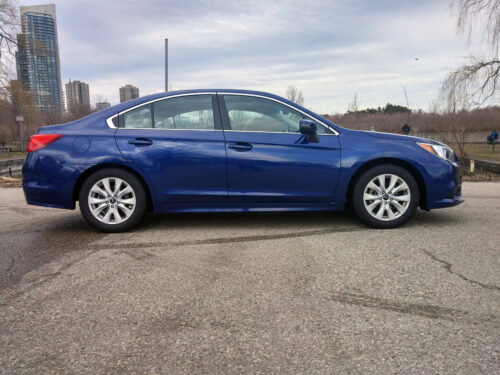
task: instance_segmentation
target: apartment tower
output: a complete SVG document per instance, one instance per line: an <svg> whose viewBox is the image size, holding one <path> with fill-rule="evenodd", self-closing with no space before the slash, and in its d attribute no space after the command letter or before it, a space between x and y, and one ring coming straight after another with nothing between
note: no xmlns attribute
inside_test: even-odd
<svg viewBox="0 0 500 375"><path fill-rule="evenodd" d="M18 49L16 53L16 59L18 78L24 88L32 92L35 107L44 112L61 113L63 108L63 101L57 31L55 4L24 6L20 7L21 19L21 33L17 35Z"/></svg>

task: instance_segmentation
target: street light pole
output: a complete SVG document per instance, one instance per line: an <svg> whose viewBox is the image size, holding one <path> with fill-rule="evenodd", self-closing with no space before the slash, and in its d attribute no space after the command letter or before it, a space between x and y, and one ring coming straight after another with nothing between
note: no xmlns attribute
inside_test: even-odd
<svg viewBox="0 0 500 375"><path fill-rule="evenodd" d="M24 120L23 116L22 115L18 115L17 117L16 115L16 120L19 124L20 134L21 152L25 151L24 150L23 134L22 123Z"/></svg>
<svg viewBox="0 0 500 375"><path fill-rule="evenodd" d="M168 40L166 37L165 42L165 92L168 92Z"/></svg>

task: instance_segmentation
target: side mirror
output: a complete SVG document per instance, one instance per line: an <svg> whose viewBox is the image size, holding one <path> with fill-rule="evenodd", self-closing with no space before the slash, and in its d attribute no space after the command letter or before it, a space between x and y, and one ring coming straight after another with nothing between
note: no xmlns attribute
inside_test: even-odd
<svg viewBox="0 0 500 375"><path fill-rule="evenodd" d="M306 136L307 142L317 143L319 140L317 133L317 124L313 121L304 119L300 121L300 133L305 134Z"/></svg>

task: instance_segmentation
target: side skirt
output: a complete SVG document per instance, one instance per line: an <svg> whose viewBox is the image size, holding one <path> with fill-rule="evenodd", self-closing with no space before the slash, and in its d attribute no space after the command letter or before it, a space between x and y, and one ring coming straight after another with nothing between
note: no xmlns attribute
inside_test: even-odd
<svg viewBox="0 0 500 375"><path fill-rule="evenodd" d="M214 203L176 204L163 205L156 207L154 211L157 213L182 212L272 212L295 211L329 211L344 210L344 202L333 202L331 203L327 203L313 204L309 203L305 204L294 204L286 203L274 204L270 203L256 204L226 204Z"/></svg>

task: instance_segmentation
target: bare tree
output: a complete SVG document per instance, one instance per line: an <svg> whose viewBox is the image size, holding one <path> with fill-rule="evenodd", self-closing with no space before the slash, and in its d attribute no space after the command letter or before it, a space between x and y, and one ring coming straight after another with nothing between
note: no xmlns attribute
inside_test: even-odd
<svg viewBox="0 0 500 375"><path fill-rule="evenodd" d="M35 108L33 104L33 98L32 93L24 89L18 80L12 80L7 88L10 100L0 100L0 142L11 142L19 140L19 125L16 120L16 116L23 115L24 119L22 130L24 139L35 133L36 129L40 126L47 124L42 113Z"/></svg>
<svg viewBox="0 0 500 375"><path fill-rule="evenodd" d="M106 98L100 94L93 95L93 99L92 97L94 103L96 103L107 102L107 98Z"/></svg>
<svg viewBox="0 0 500 375"><path fill-rule="evenodd" d="M487 53L489 57L472 56L467 59L466 63L448 75L441 88L441 95L449 101L458 94L466 93L470 101L475 104L482 104L498 92L500 72L500 60L498 56L500 31L500 0L451 0L452 9L458 9L457 28L460 33L467 35L467 41L470 42L473 33L479 24L482 29L482 38L486 43L488 47Z"/></svg>
<svg viewBox="0 0 500 375"><path fill-rule="evenodd" d="M0 99L0 145L5 145L5 143L11 141L16 136L15 132L14 123L13 118L14 120L14 110L12 104L9 100Z"/></svg>
<svg viewBox="0 0 500 375"><path fill-rule="evenodd" d="M465 90L466 89L459 90L460 86L452 90L442 99L442 104L444 119L444 123L441 129L441 135L445 141L453 145L460 156L465 156L466 152L465 148L466 142L466 134L473 129L471 122L468 120L466 115L470 106L469 96Z"/></svg>
<svg viewBox="0 0 500 375"><path fill-rule="evenodd" d="M490 60L486 60L482 58L474 57L470 57L468 63L461 66L461 67L449 74L443 84L441 92L443 96L454 96L456 92L466 92L470 99L475 104L482 104L487 100L492 97L498 92L500 72L500 59L494 58Z"/></svg>
<svg viewBox="0 0 500 375"><path fill-rule="evenodd" d="M0 88L4 88L8 85L15 56L15 51L17 44L16 39L16 35L19 25L18 8L17 3L13 0L0 0Z"/></svg>
<svg viewBox="0 0 500 375"><path fill-rule="evenodd" d="M72 104L68 105L68 109L67 113L63 116L63 120L70 121L76 120L89 114L92 112L90 106L86 104L78 103L70 103Z"/></svg>
<svg viewBox="0 0 500 375"><path fill-rule="evenodd" d="M470 42L476 22L483 25L482 36L490 46L492 50L496 50L498 54L500 31L500 2L497 0L451 0L451 6L458 11L457 27L461 34L466 34L468 43Z"/></svg>
<svg viewBox="0 0 500 375"><path fill-rule="evenodd" d="M352 102L348 104L346 116L346 120L349 124L350 127L353 128L356 126L355 124L360 116L359 115L359 103L357 93L354 93L353 101Z"/></svg>
<svg viewBox="0 0 500 375"><path fill-rule="evenodd" d="M410 109L409 99L408 98L407 91L405 86L402 86L403 91L405 99L407 106L408 109ZM408 113L408 124L411 125L411 113L412 115L411 109Z"/></svg>
<svg viewBox="0 0 500 375"><path fill-rule="evenodd" d="M91 106L91 112L95 112L99 110L98 108L98 104L106 102L108 102L108 99L103 96L99 94L93 96L92 100L94 104L95 105Z"/></svg>
<svg viewBox="0 0 500 375"><path fill-rule="evenodd" d="M286 92L286 96L290 101L294 102L299 105L304 105L304 99L302 93L302 91L298 89L294 86L289 86Z"/></svg>
<svg viewBox="0 0 500 375"><path fill-rule="evenodd" d="M356 94L355 92L354 97L352 102L348 104L347 112L352 112L356 113L359 109L359 105L357 93Z"/></svg>

